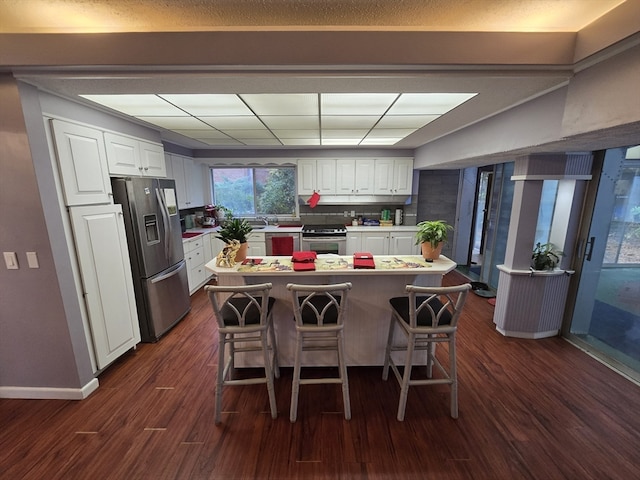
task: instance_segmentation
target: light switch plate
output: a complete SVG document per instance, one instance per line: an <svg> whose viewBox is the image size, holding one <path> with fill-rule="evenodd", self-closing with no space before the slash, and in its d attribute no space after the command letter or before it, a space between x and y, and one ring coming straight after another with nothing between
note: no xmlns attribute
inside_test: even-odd
<svg viewBox="0 0 640 480"><path fill-rule="evenodd" d="M19 269L19 267L16 252L3 252L5 263L7 269Z"/></svg>
<svg viewBox="0 0 640 480"><path fill-rule="evenodd" d="M36 252L26 252L26 255L29 268L34 269L35 269L39 268L39 264Z"/></svg>

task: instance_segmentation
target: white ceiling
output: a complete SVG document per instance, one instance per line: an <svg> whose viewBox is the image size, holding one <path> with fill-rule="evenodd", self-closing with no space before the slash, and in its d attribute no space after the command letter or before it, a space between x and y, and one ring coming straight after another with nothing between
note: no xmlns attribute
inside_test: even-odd
<svg viewBox="0 0 640 480"><path fill-rule="evenodd" d="M190 148L282 148L391 145L397 148L414 148L567 84L574 72L575 34L621 4L624 0L257 0L234 1L230 0L0 0L0 34L29 34L25 39L51 33L126 32L120 37L84 37L88 42L57 44L54 36L43 55L46 60L12 68L15 76L54 93L124 115L160 131L164 140ZM344 32L372 32L399 36L373 45L342 42ZM185 32L204 41L174 45L166 42L148 47L158 38L152 32ZM543 35L532 42L520 32L549 32L561 41L557 53L548 47L554 43ZM276 32L312 32L299 44L283 42ZM225 36L215 44L207 43L212 37L199 37L201 32L217 32ZM414 36L436 31L438 36ZM245 39L243 45L236 45L235 38ZM461 32L472 36L450 37Z"/></svg>

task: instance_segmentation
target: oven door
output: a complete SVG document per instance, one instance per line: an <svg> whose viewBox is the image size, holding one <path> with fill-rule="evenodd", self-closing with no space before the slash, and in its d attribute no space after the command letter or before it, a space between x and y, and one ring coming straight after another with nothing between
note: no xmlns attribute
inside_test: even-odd
<svg viewBox="0 0 640 480"><path fill-rule="evenodd" d="M301 243L301 250L306 251L313 251L319 254L327 254L346 255L346 237L343 236L339 237L304 237L303 235Z"/></svg>

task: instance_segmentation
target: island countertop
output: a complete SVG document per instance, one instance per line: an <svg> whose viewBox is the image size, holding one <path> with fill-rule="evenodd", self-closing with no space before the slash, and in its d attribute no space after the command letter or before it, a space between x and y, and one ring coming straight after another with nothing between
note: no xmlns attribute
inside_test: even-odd
<svg viewBox="0 0 640 480"><path fill-rule="evenodd" d="M319 255L315 262L315 270L295 271L290 256L279 256L249 257L245 263L237 263L233 268L217 267L215 258L206 264L206 268L217 275L246 276L302 276L351 275L364 276L393 275L443 275L455 269L456 263L443 256L431 263L427 262L420 255L373 255L375 269L353 268L353 256Z"/></svg>
<svg viewBox="0 0 640 480"><path fill-rule="evenodd" d="M293 271L291 256L262 257L259 265L250 265L250 259L245 265L237 264L232 268L217 267L215 259L206 264L206 268L215 273L218 285L231 285L254 284L266 282L272 283L271 296L277 300L273 309L273 317L278 346L280 365L292 366L294 362L296 337L291 294L286 288L287 283L322 284L351 282L353 286L349 294L344 333L347 364L351 366L383 365L391 311L389 305L389 298L406 295L405 286L409 284L425 286L440 286L444 275L456 267L456 263L443 256L431 263L427 263L421 256L403 255L374 255L376 269L353 269L353 256L319 255L315 263L316 271ZM308 352L307 365L335 365L335 354L331 352ZM237 366L260 366L262 361L260 357L247 353L245 357L240 357Z"/></svg>

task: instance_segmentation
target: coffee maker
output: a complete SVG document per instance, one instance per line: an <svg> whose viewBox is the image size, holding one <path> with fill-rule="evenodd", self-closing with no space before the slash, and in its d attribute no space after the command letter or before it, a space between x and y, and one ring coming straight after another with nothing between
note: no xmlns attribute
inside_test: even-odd
<svg viewBox="0 0 640 480"><path fill-rule="evenodd" d="M395 210L395 225L402 225L403 221L403 210L399 208Z"/></svg>

